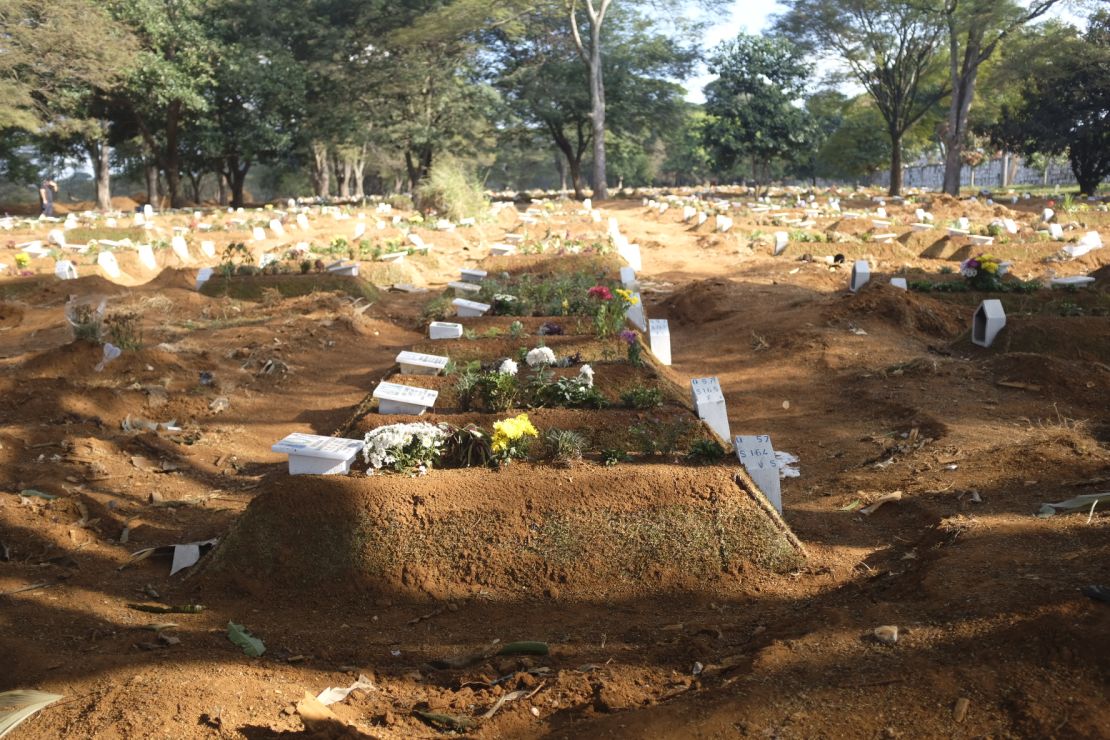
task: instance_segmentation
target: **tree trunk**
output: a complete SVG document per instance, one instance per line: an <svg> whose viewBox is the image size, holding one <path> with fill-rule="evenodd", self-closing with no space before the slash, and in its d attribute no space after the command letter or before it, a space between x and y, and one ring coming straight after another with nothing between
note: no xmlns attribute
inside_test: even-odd
<svg viewBox="0 0 1110 740"><path fill-rule="evenodd" d="M158 184L159 176L157 164L149 163L145 167L147 199L148 203L154 208L158 208L159 191Z"/></svg>
<svg viewBox="0 0 1110 740"><path fill-rule="evenodd" d="M608 198L605 142L605 123L606 107L602 74L602 58L600 44L600 22L593 22L591 26L591 60L589 72L592 107L591 118L593 138L593 195L596 200L604 200Z"/></svg>
<svg viewBox="0 0 1110 740"><path fill-rule="evenodd" d="M110 186L111 177L110 172L110 147L107 140L89 141L86 148L93 167L96 184L96 206L98 210L107 211L112 209Z"/></svg>
<svg viewBox="0 0 1110 740"><path fill-rule="evenodd" d="M312 171L312 177L316 197L327 198L330 194L330 182L328 160L328 148L326 144L317 141L312 143L313 164Z"/></svg>
<svg viewBox="0 0 1110 740"><path fill-rule="evenodd" d="M945 166L942 192L958 197L960 193L962 162L962 155L967 134L968 117L973 99L978 70L981 62L981 53L985 27L977 21L973 21L967 32L966 42L961 59L956 14L948 13L950 81L952 87L945 139Z"/></svg>
<svg viewBox="0 0 1110 740"><path fill-rule="evenodd" d="M354 197L361 199L365 199L364 185L367 150L367 146L363 144L358 155L353 161L352 168L354 179L354 189L353 193Z"/></svg>
<svg viewBox="0 0 1110 740"><path fill-rule="evenodd" d="M892 150L891 159L889 196L897 196L901 195L903 177L902 168L902 133L891 130L889 132L891 138Z"/></svg>
<svg viewBox="0 0 1110 740"><path fill-rule="evenodd" d="M1005 151L1002 156L1001 164L1000 187L1005 188L1009 187L1010 175L1009 171L1011 155Z"/></svg>
<svg viewBox="0 0 1110 740"><path fill-rule="evenodd" d="M565 161L562 153L557 148L554 156L556 169L559 177L561 195L567 191L567 170Z"/></svg>
<svg viewBox="0 0 1110 740"><path fill-rule="evenodd" d="M1069 156L1071 167L1080 189L1080 194L1086 196L1094 195L1108 168L1105 155L1099 150L1089 151L1086 147L1073 145L1070 149Z"/></svg>
<svg viewBox="0 0 1110 740"><path fill-rule="evenodd" d="M228 184L226 176L221 171L217 177L217 195L218 201L221 206L227 205L228 199Z"/></svg>
<svg viewBox="0 0 1110 740"><path fill-rule="evenodd" d="M203 172L195 174L190 173L189 178L192 190L193 200L194 204L199 206L202 202L201 193L205 174Z"/></svg>

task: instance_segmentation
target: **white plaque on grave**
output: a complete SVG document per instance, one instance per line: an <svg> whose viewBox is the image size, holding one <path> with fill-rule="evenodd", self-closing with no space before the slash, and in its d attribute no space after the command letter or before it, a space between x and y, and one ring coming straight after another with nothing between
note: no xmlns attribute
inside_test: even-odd
<svg viewBox="0 0 1110 740"><path fill-rule="evenodd" d="M987 299L982 302L973 317L972 340L974 344L984 347L990 347L998 334L1006 326L1006 316L1001 301L997 299Z"/></svg>
<svg viewBox="0 0 1110 740"><path fill-rule="evenodd" d="M491 255L496 256L507 256L515 253L516 249L513 245L500 243L491 244L490 251Z"/></svg>
<svg viewBox="0 0 1110 740"><path fill-rule="evenodd" d="M704 224L708 219L708 214L703 211L698 213L697 220L697 225L700 226Z"/></svg>
<svg viewBox="0 0 1110 740"><path fill-rule="evenodd" d="M789 233L782 231L778 231L774 233L775 243L773 255L776 256L780 256L786 249L789 243Z"/></svg>
<svg viewBox="0 0 1110 740"><path fill-rule="evenodd" d="M73 262L69 260L59 260L55 266L55 274L59 279L66 280L78 279L78 274L75 266Z"/></svg>
<svg viewBox="0 0 1110 740"><path fill-rule="evenodd" d="M741 435L735 437L734 442L737 456L752 480L778 512L782 514L780 470L769 435Z"/></svg>
<svg viewBox="0 0 1110 740"><path fill-rule="evenodd" d="M903 290L908 290L908 284L906 278L900 277L895 277L890 279L890 285L896 288Z"/></svg>
<svg viewBox="0 0 1110 740"><path fill-rule="evenodd" d="M458 281L453 281L448 283L448 287L454 289L455 295L460 297L467 296L477 296L481 291L481 286L472 282Z"/></svg>
<svg viewBox="0 0 1110 740"><path fill-rule="evenodd" d="M417 249L424 249L426 245L422 238L418 234L410 233L407 238L412 245Z"/></svg>
<svg viewBox="0 0 1110 740"><path fill-rule="evenodd" d="M691 380L691 385L693 401L698 413L699 418L705 421L712 430L725 441L731 438L724 396L716 377L696 378Z"/></svg>
<svg viewBox="0 0 1110 740"><path fill-rule="evenodd" d="M472 301L461 298L457 298L452 301L452 305L455 307L457 315L462 318L471 317L479 317L488 312L491 306L488 304Z"/></svg>
<svg viewBox="0 0 1110 740"><path fill-rule="evenodd" d="M200 248L205 257L210 258L214 258L216 254L215 242L209 240L201 241Z"/></svg>
<svg viewBox="0 0 1110 740"><path fill-rule="evenodd" d="M54 229L49 232L47 242L63 248L67 246L67 240L63 230L59 229Z"/></svg>
<svg viewBox="0 0 1110 740"><path fill-rule="evenodd" d="M373 398L378 399L379 405L379 413L386 414L422 415L427 409L433 407L438 396L438 391L387 382L382 382L374 389Z"/></svg>
<svg viewBox="0 0 1110 740"><path fill-rule="evenodd" d="M664 319L653 319L649 321L649 332L651 351L662 364L668 366L672 365L671 350L671 346L668 321Z"/></svg>
<svg viewBox="0 0 1110 740"><path fill-rule="evenodd" d="M396 361L400 366L402 373L410 375L438 375L446 366L449 361L449 357L405 351L401 351L396 357Z"/></svg>
<svg viewBox="0 0 1110 740"><path fill-rule="evenodd" d="M269 227L272 232L274 232L275 236L281 238L285 237L286 233L283 224L277 219L271 219L269 223Z"/></svg>
<svg viewBox="0 0 1110 740"><path fill-rule="evenodd" d="M364 236L366 232L366 224L360 221L356 225L353 234L353 240L359 240Z"/></svg>
<svg viewBox="0 0 1110 740"><path fill-rule="evenodd" d="M688 222L697 215L697 210L693 207L688 205L683 207L683 222Z"/></svg>
<svg viewBox="0 0 1110 740"><path fill-rule="evenodd" d="M468 283L478 284L488 276L487 271L478 269L462 269L460 273L462 280Z"/></svg>
<svg viewBox="0 0 1110 740"><path fill-rule="evenodd" d="M1049 233L1053 240L1060 241L1064 239L1064 232L1062 226L1057 223L1049 223Z"/></svg>
<svg viewBox="0 0 1110 740"><path fill-rule="evenodd" d="M620 277L622 285L625 289L632 290L637 286L636 273L632 267L620 267Z"/></svg>
<svg viewBox="0 0 1110 740"><path fill-rule="evenodd" d="M266 238L265 230L261 226L257 226L252 228L252 237L254 241L264 241Z"/></svg>
<svg viewBox="0 0 1110 740"><path fill-rule="evenodd" d="M151 245L147 244L140 244L137 249L140 263L148 270L155 270L157 267L157 262Z"/></svg>
<svg viewBox="0 0 1110 740"><path fill-rule="evenodd" d="M97 257L98 264L108 276L114 279L119 278L121 274L121 270L115 257L111 252L100 252Z"/></svg>
<svg viewBox="0 0 1110 740"><path fill-rule="evenodd" d="M870 272L868 260L858 260L854 262L850 279L849 290L854 293L859 291L870 279Z"/></svg>
<svg viewBox="0 0 1110 740"><path fill-rule="evenodd" d="M716 217L716 230L720 232L727 232L733 227L733 220L729 217L718 214Z"/></svg>
<svg viewBox="0 0 1110 740"><path fill-rule="evenodd" d="M634 292L633 295L635 302L627 308L626 317L630 322L642 331L647 331L647 321L646 312L641 298L639 294Z"/></svg>
<svg viewBox="0 0 1110 740"><path fill-rule="evenodd" d="M359 453L363 451L365 445L363 441L334 437L329 437L300 433L292 433L271 447L272 452L288 455L290 475L332 475L348 473L352 464Z"/></svg>
<svg viewBox="0 0 1110 740"><path fill-rule="evenodd" d="M209 281L214 273L213 267L203 267L198 270L195 286L195 290L200 291L204 284Z"/></svg>
<svg viewBox="0 0 1110 740"><path fill-rule="evenodd" d="M431 322L429 326L429 337L433 340L443 340L458 339L463 336L464 327L461 324L449 322Z"/></svg>
<svg viewBox="0 0 1110 740"><path fill-rule="evenodd" d="M154 211L151 205L149 203L143 205L143 215L147 221L151 220L154 216Z"/></svg>
<svg viewBox="0 0 1110 740"><path fill-rule="evenodd" d="M187 244L183 236L174 236L171 240L171 247L174 252L182 262L187 263L191 262L191 257L188 250Z"/></svg>
<svg viewBox="0 0 1110 740"><path fill-rule="evenodd" d="M301 213L296 216L296 222L301 231L309 231L309 220L305 214Z"/></svg>

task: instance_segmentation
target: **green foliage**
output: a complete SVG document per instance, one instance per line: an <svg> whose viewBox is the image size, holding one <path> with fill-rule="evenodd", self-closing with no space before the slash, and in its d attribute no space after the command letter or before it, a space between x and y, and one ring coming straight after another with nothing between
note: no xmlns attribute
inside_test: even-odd
<svg viewBox="0 0 1110 740"><path fill-rule="evenodd" d="M600 452L600 458L603 465L610 467L631 460L630 456L626 451L615 448L606 448Z"/></svg>
<svg viewBox="0 0 1110 740"><path fill-rule="evenodd" d="M457 372L455 387L459 405L461 411L469 411L473 406L481 378L480 362L473 361Z"/></svg>
<svg viewBox="0 0 1110 740"><path fill-rule="evenodd" d="M588 439L579 433L572 430L550 429L545 433L544 438L553 460L557 462L564 463L580 460L589 444Z"/></svg>
<svg viewBox="0 0 1110 740"><path fill-rule="evenodd" d="M100 342L103 326L103 318L101 312L89 304L80 304L73 307L67 315L73 328L75 340L79 341Z"/></svg>
<svg viewBox="0 0 1110 740"><path fill-rule="evenodd" d="M677 451L681 441L692 433L695 427L694 423L684 417L674 417L666 419L653 419L648 422L636 425L631 428L630 432L641 454L648 456L660 455L665 456L671 456Z"/></svg>
<svg viewBox="0 0 1110 740"><path fill-rule="evenodd" d="M623 405L629 408L642 410L660 407L663 403L663 392L658 388L639 385L629 389L621 394L621 401Z"/></svg>
<svg viewBox="0 0 1110 740"><path fill-rule="evenodd" d="M433 211L456 222L464 218L484 216L489 209L489 202L485 195L483 186L467 169L462 163L452 157L441 157L432 167L425 180L421 182L415 193L416 204L422 211Z"/></svg>
<svg viewBox="0 0 1110 740"><path fill-rule="evenodd" d="M504 411L517 407L520 394L520 389L517 376L510 374L493 371L481 374L478 378L474 389L474 393L485 409L494 412Z"/></svg>
<svg viewBox="0 0 1110 740"><path fill-rule="evenodd" d="M514 339L518 339L527 336L523 324L519 321L513 321L510 326L509 331L510 336Z"/></svg>
<svg viewBox="0 0 1110 740"><path fill-rule="evenodd" d="M533 404L539 406L550 406L572 408L603 408L607 403L604 395L585 378L580 375L572 377L561 377L550 382L540 380L530 383L530 390Z"/></svg>
<svg viewBox="0 0 1110 740"><path fill-rule="evenodd" d="M726 452L720 443L712 439L701 439L694 442L691 447L686 456L687 462L694 464L711 464L719 462L725 458Z"/></svg>
<svg viewBox="0 0 1110 740"><path fill-rule="evenodd" d="M129 312L109 314L104 320L103 324L109 341L122 350L138 350L142 348L142 334L140 322L141 318L138 314Z"/></svg>
<svg viewBox="0 0 1110 740"><path fill-rule="evenodd" d="M491 439L488 433L480 427L474 424L469 424L461 428L450 427L449 435L445 441L441 455L441 463L449 467L482 467L489 466L495 457L491 447Z"/></svg>

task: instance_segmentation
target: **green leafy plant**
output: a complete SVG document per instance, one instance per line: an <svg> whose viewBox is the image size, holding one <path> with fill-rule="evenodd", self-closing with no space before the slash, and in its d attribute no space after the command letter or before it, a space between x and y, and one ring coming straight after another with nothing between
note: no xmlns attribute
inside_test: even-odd
<svg viewBox="0 0 1110 740"><path fill-rule="evenodd" d="M631 459L629 454L623 450L615 448L606 448L600 452L600 458L603 465L608 466L612 466L629 461Z"/></svg>
<svg viewBox="0 0 1110 740"><path fill-rule="evenodd" d="M468 364L458 372L455 388L460 409L467 412L472 408L481 378L480 364L475 361Z"/></svg>
<svg viewBox="0 0 1110 740"><path fill-rule="evenodd" d="M691 433L694 427L693 422L682 417L676 417L669 419L653 419L648 423L637 424L630 429L631 434L640 452L646 456L653 456L657 454L665 456L673 455L677 451L680 441Z"/></svg>
<svg viewBox="0 0 1110 740"><path fill-rule="evenodd" d="M128 312L111 314L104 319L104 328L111 343L123 350L139 350L142 346L142 333L140 323L140 318L138 314Z"/></svg>
<svg viewBox="0 0 1110 740"><path fill-rule="evenodd" d="M442 461L445 465L453 467L475 467L488 466L494 459L491 437L480 427L474 424L469 424L459 429L448 425L448 436L445 441L442 456Z"/></svg>
<svg viewBox="0 0 1110 740"><path fill-rule="evenodd" d="M519 339L526 336L523 324L519 321L514 321L510 324L509 331L510 336L514 339Z"/></svg>
<svg viewBox="0 0 1110 740"><path fill-rule="evenodd" d="M663 393L659 388L643 386L641 385L628 389L621 394L621 401L623 405L629 408L645 410L660 407L663 403Z"/></svg>
<svg viewBox="0 0 1110 740"><path fill-rule="evenodd" d="M478 379L474 391L484 408L490 411L501 412L516 407L520 394L520 388L517 376L507 373L495 372L482 373Z"/></svg>
<svg viewBox="0 0 1110 740"><path fill-rule="evenodd" d="M686 456L687 462L694 464L710 464L719 462L725 458L726 452L722 445L714 439L701 439L694 442L691 447Z"/></svg>
<svg viewBox="0 0 1110 740"><path fill-rule="evenodd" d="M67 316L73 328L75 340L82 341L99 342L103 328L103 312L88 304L80 304L67 311Z"/></svg>
<svg viewBox="0 0 1110 740"><path fill-rule="evenodd" d="M564 464L581 459L588 446L588 439L574 430L551 429L546 432L544 438L553 460Z"/></svg>

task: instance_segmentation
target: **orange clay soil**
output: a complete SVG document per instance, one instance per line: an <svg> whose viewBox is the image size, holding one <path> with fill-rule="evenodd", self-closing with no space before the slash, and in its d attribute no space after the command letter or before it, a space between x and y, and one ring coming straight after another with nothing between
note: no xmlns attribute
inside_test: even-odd
<svg viewBox="0 0 1110 740"><path fill-rule="evenodd" d="M670 319L674 378L719 377L735 434L771 433L776 448L798 455L802 476L783 480L784 517L809 555L796 569L744 568L709 573L708 548L697 549L696 568L635 538L649 564L635 590L612 574L635 566L617 538L595 543L614 559L548 564L522 550L506 559L498 547L540 539L530 527L550 497L564 511L590 512L589 502L558 500L561 477L588 479L611 512L657 494L692 506L703 475L725 488L722 470L647 466L514 467L504 472L449 471L422 478L289 479L270 445L293 430L327 435L349 423L375 383L395 372L396 353L426 343L423 306L509 230L534 241L548 232L592 243L607 228L566 210L527 226L506 210L493 222L447 234L417 229L435 251L396 266L362 265L381 293L357 305L347 293L204 297L191 290L200 256L183 268L167 249L155 252L167 272L141 273L147 284L115 285L79 256L80 281L0 277L0 690L35 688L66 696L16 729L11 738L99 737L242 738L309 737L294 707L304 696L366 676L374 685L331 707L353 736L408 739L443 736L413 710L477 718L512 691L528 691L467 732L477 737L1104 738L1109 724L1110 606L1082 595L1081 587L1110 583L1110 516L1104 507L1042 519L1033 516L1042 503L1110 490L1109 248L1072 261L1045 262L1060 246L1035 235L1045 200L1021 201L1014 207L932 197L938 231L964 214L980 229L996 214L1018 220L1021 234L991 248L1023 279L1097 272L1096 289L1002 295L1010 321L993 349L973 347L966 334L979 294L898 295L879 285L850 298L846 268L829 267L824 256L871 259L873 283L901 273L911 279L950 280L967 243L928 233L878 245L848 235L850 220L822 216L808 233L824 241L791 244L782 258L769 257L774 218L741 210L727 235L642 208L639 200L597 203L643 251L642 288L649 317ZM350 563L287 561L289 544L329 518L356 510L389 515L416 533L454 522L492 534L455 561L472 575L408 562L371 588L337 577ZM169 561L157 555L122 568L140 548L230 536L254 500L260 512L281 498L292 502L269 555L211 572L218 558L169 578ZM139 313L145 347L94 373L99 349L71 342L62 307L69 296L109 295L109 309ZM1110 242L1110 216L1092 209L1058 216L1069 240L1090 229ZM326 217L286 241L351 239L353 223ZM267 644L263 658L249 658L225 637L228 620L243 624ZM548 656L497 656L498 647L515 640L547 641ZM200 614L152 614L127 608L141 603L204 604ZM217 251L250 233L215 214ZM128 418L177 423L181 431L125 431ZM886 204L902 235L917 206ZM192 219L183 215L157 218L156 239ZM858 509L895 490L903 496L865 517ZM844 194L843 209L874 212L873 200ZM898 642L883 645L872 634L879 625L899 626ZM512 483L500 499L496 487L469 488L473 476ZM428 286L427 295L388 292L391 281ZM44 239L46 228L18 228L6 240ZM615 538L621 516L594 523ZM271 238L251 250L276 252L283 243ZM52 275L50 259L32 262L32 270ZM445 540L411 539L410 546L432 548ZM10 277L16 250L0 249Z"/></svg>

